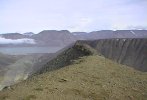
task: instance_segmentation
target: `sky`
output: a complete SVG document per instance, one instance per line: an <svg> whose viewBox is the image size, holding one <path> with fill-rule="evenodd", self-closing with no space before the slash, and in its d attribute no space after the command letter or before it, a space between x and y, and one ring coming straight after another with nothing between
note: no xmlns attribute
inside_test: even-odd
<svg viewBox="0 0 147 100"><path fill-rule="evenodd" d="M101 30L110 30L108 29L115 30L122 29L143 28L147 28L147 0L0 0L0 33L10 33L17 32L21 33L28 32L32 32L37 33L43 30L68 30L72 32L78 31L82 31L87 32Z"/></svg>

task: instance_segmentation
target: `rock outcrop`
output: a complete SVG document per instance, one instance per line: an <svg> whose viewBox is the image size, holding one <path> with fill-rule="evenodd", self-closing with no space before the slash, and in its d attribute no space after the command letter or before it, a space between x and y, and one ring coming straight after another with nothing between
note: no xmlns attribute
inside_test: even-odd
<svg viewBox="0 0 147 100"><path fill-rule="evenodd" d="M147 39L101 39L97 40L81 40L76 42L76 43L69 46L65 48L56 54L53 59L52 59L36 73L43 73L47 71L51 71L71 64L73 60L77 59L80 57L89 55L93 54L97 54L105 56L105 57L110 59L121 64L127 65L141 71L147 71Z"/></svg>
<svg viewBox="0 0 147 100"><path fill-rule="evenodd" d="M49 63L47 63L34 74L41 74L45 72L55 70L71 64L72 64L73 61L83 56L87 56L90 55L95 54L95 50L87 45L81 44L83 45L78 44L78 42L74 44L70 44L72 45L66 47L55 54L53 56L48 62Z"/></svg>
<svg viewBox="0 0 147 100"><path fill-rule="evenodd" d="M78 41L79 44L86 44L90 46L96 50L107 58L111 59L121 64L124 64L135 68L136 69L143 71L147 71L147 39L137 39L133 38L135 39L104 39L88 41Z"/></svg>

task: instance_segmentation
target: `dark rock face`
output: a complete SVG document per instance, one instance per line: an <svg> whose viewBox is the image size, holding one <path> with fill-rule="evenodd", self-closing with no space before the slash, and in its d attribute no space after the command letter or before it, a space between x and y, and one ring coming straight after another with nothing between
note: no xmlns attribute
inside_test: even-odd
<svg viewBox="0 0 147 100"><path fill-rule="evenodd" d="M97 50L97 52L101 53L103 55L107 58L111 59L121 64L124 64L135 68L136 69L143 71L147 71L147 39L143 39L144 38L140 39L104 39L89 41L77 41L81 44L86 44Z"/></svg>
<svg viewBox="0 0 147 100"><path fill-rule="evenodd" d="M73 44L70 44L72 45L66 47L59 51L55 54L52 55L51 59L48 59L48 62L41 68L35 73L35 75L37 74L41 74L45 72L55 70L71 64L72 64L73 60L80 58L78 57L87 56L93 54L93 51L89 49L91 48L91 47L81 44L83 45L81 45L77 43Z"/></svg>
<svg viewBox="0 0 147 100"><path fill-rule="evenodd" d="M55 70L64 67L64 66L72 64L72 61L79 58L79 57L98 54L105 56L105 57L110 59L121 64L127 65L141 71L147 71L147 39L134 39L124 39L120 38L122 39L108 39L90 40L82 40L78 41L75 43L68 46L63 49L52 55L51 59L45 59L47 63L40 68L39 69L35 74L40 74L45 72ZM48 60L48 63L47 61Z"/></svg>

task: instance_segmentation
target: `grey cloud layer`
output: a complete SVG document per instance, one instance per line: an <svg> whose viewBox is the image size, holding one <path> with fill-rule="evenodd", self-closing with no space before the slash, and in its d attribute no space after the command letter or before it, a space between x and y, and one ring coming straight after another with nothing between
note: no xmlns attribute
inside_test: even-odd
<svg viewBox="0 0 147 100"><path fill-rule="evenodd" d="M6 39L2 37L0 37L0 44L24 44L22 43L29 44L35 44L35 41L32 39L25 38L23 39L18 39L14 40L10 39Z"/></svg>

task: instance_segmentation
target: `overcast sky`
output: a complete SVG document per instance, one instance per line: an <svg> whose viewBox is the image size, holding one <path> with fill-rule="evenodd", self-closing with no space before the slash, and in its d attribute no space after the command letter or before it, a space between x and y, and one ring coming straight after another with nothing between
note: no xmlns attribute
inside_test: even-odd
<svg viewBox="0 0 147 100"><path fill-rule="evenodd" d="M72 31L92 31L108 29L126 29L134 27L147 27L147 0L0 0L0 33L17 32L23 33L24 32L33 32L37 33L43 30L64 30L66 29Z"/></svg>

